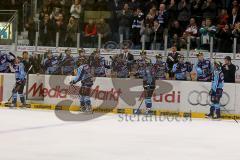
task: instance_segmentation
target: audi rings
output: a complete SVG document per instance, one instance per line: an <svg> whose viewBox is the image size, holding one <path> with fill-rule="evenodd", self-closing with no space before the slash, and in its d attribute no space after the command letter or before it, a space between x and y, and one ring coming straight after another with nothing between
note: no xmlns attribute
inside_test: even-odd
<svg viewBox="0 0 240 160"><path fill-rule="evenodd" d="M211 96L210 96L208 91L200 91L194 90L190 92L188 96L188 100L189 104L196 106L198 105L202 106L206 106L211 105ZM228 93L224 92L223 93L222 98L220 100L220 105L222 106L226 106L230 101L230 97Z"/></svg>

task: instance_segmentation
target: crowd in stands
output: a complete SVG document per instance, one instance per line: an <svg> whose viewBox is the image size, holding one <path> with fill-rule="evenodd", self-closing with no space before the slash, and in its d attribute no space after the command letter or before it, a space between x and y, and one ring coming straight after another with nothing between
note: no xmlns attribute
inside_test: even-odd
<svg viewBox="0 0 240 160"><path fill-rule="evenodd" d="M163 49L164 39L164 35L168 34L168 42L169 46L176 45L178 49L186 49L188 36L190 36L192 49L197 48L209 50L210 37L214 37L214 50L221 52L232 52L232 47L223 47L226 46L232 46L233 38L236 37L239 39L239 23L240 19L238 10L239 6L239 2L235 0L234 1L194 0L164 0L160 1L152 0L147 1L139 0L121 0L109 1L105 0L91 1L74 0L71 4L69 1L58 0L54 1L47 1L44 2L40 12L40 41L41 45L53 45L56 41L56 33L59 32L59 45L71 47L76 46L77 38L76 33L80 33L84 47L92 47L96 46L97 37L100 33L103 43L110 41L119 41L119 35L122 34L125 40L131 40L133 47L139 49L144 42L146 49ZM107 19L84 19L84 11L92 11L111 11L111 17ZM34 25L28 23L26 27L29 32L35 33ZM34 38L31 38L31 43L34 43ZM35 34L29 34L33 37ZM30 23L34 23L32 20Z"/></svg>
<svg viewBox="0 0 240 160"><path fill-rule="evenodd" d="M187 48L188 40L190 36L191 45L191 49L199 48L209 50L210 37L214 37L214 50L220 52L232 52L233 38L236 36L238 49L240 48L240 16L239 7L240 2L237 0L43 0L39 2L39 27L37 27L36 23L31 17L25 27L29 34L30 45L35 44L35 32L39 29L39 45L46 45L51 46L56 44L56 34L59 33L59 46L76 47L77 39L77 33L81 34L81 47L96 47L98 38L96 37L100 34L103 44L109 41L114 41L119 42L119 35L123 35L124 40L129 40L133 43L133 48L140 49L145 42L145 49L163 49L164 45L164 35L168 35L168 46L176 45L178 50ZM111 15L107 18L102 18L96 19L85 16L85 11L108 11Z"/></svg>

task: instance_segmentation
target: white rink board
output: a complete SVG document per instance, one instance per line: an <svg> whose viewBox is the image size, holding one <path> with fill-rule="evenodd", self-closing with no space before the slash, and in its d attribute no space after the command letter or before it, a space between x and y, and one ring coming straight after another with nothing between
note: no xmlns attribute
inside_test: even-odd
<svg viewBox="0 0 240 160"><path fill-rule="evenodd" d="M209 111L209 98L208 94L211 83L207 82L181 81L157 81L157 90L159 86L160 91L153 95L153 108L157 109L181 112L194 112L205 113ZM105 107L128 108L137 108L141 102L140 95L141 97L143 93L142 80L132 79L126 79L96 78L92 91L93 94L91 100L94 107L98 107L100 106ZM70 100L74 106L79 106L79 100L76 96L74 98L65 93L69 90L68 84L72 79L73 77L41 75L29 75L28 92L28 99L34 103L51 104L55 105L61 102ZM240 84L235 84L225 84L223 98L222 96L221 102L227 110L229 110L231 113L240 114ZM11 91L15 81L14 78L14 74L0 74L4 75L3 90L3 101L6 101L11 95ZM48 83L52 79L53 84ZM110 93L114 93L112 97ZM80 84L75 85L80 87Z"/></svg>

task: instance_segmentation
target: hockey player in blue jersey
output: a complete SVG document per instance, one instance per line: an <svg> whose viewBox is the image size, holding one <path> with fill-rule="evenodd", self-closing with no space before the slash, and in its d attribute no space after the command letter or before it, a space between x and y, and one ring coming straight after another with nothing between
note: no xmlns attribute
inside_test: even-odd
<svg viewBox="0 0 240 160"><path fill-rule="evenodd" d="M166 79L166 75L168 71L168 67L166 62L162 61L162 55L160 54L158 55L156 55L156 62L153 66L153 70L155 73L155 77L157 81L157 79L160 80L164 80Z"/></svg>
<svg viewBox="0 0 240 160"><path fill-rule="evenodd" d="M74 71L74 67L75 63L74 59L71 55L71 51L70 49L66 49L65 52L66 55L64 56L59 65L60 65L62 74L65 75L72 75Z"/></svg>
<svg viewBox="0 0 240 160"><path fill-rule="evenodd" d="M137 70L135 75L139 78L143 79L144 96L145 108L146 106L145 114L149 114L151 110L152 106L152 97L155 87L155 73L153 70L153 65L151 61L146 55L146 51L143 51L140 53L141 57L141 58L137 60Z"/></svg>
<svg viewBox="0 0 240 160"><path fill-rule="evenodd" d="M142 51L141 54L140 52L141 58L137 60L136 59L137 69L135 76L138 78L143 78L145 71L146 66L147 68L147 64L151 64L151 59L148 58L146 54L146 51Z"/></svg>
<svg viewBox="0 0 240 160"><path fill-rule="evenodd" d="M10 67L13 63L15 58L15 54L14 56L10 51L7 55L7 53L3 51L0 51L0 73L8 73L12 70L10 70Z"/></svg>
<svg viewBox="0 0 240 160"><path fill-rule="evenodd" d="M95 52L94 50L94 55L92 64L91 66L93 70L94 77L106 77L106 68L108 68L105 62L105 61L104 57L101 57L100 55L100 51L96 50Z"/></svg>
<svg viewBox="0 0 240 160"><path fill-rule="evenodd" d="M211 97L211 101L212 103L210 109L210 113L205 116L215 119L217 119L221 118L220 109L220 100L222 96L223 92L224 80L224 75L221 68L222 67L221 62L217 61L215 61L214 64L214 70L212 76L212 82L211 89L209 93Z"/></svg>
<svg viewBox="0 0 240 160"><path fill-rule="evenodd" d="M59 68L60 57L55 55L53 55L51 51L48 51L47 53L47 57L44 61L43 65L45 69L45 74L55 74L55 75L60 73L60 66Z"/></svg>
<svg viewBox="0 0 240 160"><path fill-rule="evenodd" d="M155 75L153 70L153 66L151 62L152 61L148 61L147 60L146 65L143 72L143 80L144 96L145 105L146 107L145 114L149 114L151 110L152 106L152 96L155 89Z"/></svg>
<svg viewBox="0 0 240 160"><path fill-rule="evenodd" d="M118 55L115 57L111 59L113 60L112 65L113 71L117 73L116 74L117 78L129 78L130 74L129 76L129 70L127 58L126 60L122 55L122 54L119 55Z"/></svg>
<svg viewBox="0 0 240 160"><path fill-rule="evenodd" d="M175 63L173 66L172 72L175 74L175 79L178 80L187 80L187 71L189 74L192 70L192 65L188 62L184 62L184 56L182 55L178 55L178 63Z"/></svg>
<svg viewBox="0 0 240 160"><path fill-rule="evenodd" d="M209 81L209 82L211 81L212 69L211 62L208 60L204 59L203 55L204 54L200 52L200 53L197 54L198 61L195 67L197 75L197 81L201 81L205 82Z"/></svg>
<svg viewBox="0 0 240 160"><path fill-rule="evenodd" d="M80 81L81 81L80 96L80 107L82 112L91 112L92 110L91 102L90 98L91 88L93 84L93 78L91 74L90 66L87 63L85 58L81 58L80 60L79 58L79 68L77 70L77 74L75 78L70 82L70 85L73 85Z"/></svg>
<svg viewBox="0 0 240 160"><path fill-rule="evenodd" d="M15 75L16 83L14 89L12 91L12 107L16 107L17 105L17 95L19 95L21 103L22 103L22 106L20 107L24 107L26 106L25 97L23 93L24 88L26 81L26 76L25 67L23 63L19 61L21 60L20 59L18 56L16 59L15 57L15 62L13 68L14 66L15 71Z"/></svg>

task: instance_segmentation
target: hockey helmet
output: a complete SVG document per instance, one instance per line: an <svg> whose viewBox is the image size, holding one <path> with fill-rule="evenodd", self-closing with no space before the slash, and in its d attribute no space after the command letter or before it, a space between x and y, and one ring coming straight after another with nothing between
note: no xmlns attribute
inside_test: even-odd
<svg viewBox="0 0 240 160"><path fill-rule="evenodd" d="M162 55L161 54L157 54L159 55L156 55L156 59L162 59Z"/></svg>

